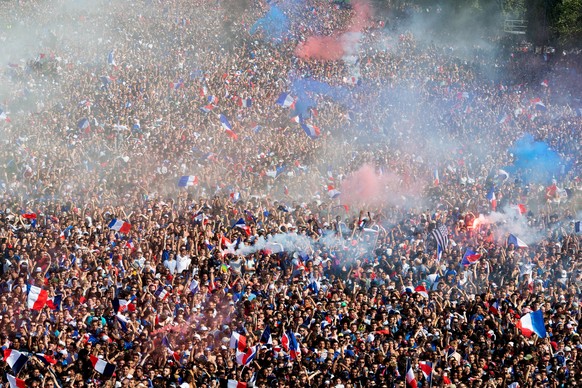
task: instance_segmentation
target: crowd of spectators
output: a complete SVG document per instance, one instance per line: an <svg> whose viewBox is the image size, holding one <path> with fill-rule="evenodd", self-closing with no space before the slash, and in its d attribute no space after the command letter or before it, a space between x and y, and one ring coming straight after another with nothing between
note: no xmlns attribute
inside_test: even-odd
<svg viewBox="0 0 582 388"><path fill-rule="evenodd" d="M2 3L0 39L10 48L12 39L31 35L36 40L13 50L0 74L1 111L0 230L0 343L4 351L2 387L13 374L28 387L219 387L234 382L263 387L575 387L582 381L582 343L578 330L581 319L582 254L579 230L582 123L575 53L544 58L531 52L499 53L488 47L453 48L406 30L406 21L326 0L276 1L145 0L80 2L63 0ZM333 35L353 28L355 18L366 17L358 22L358 44L348 50L358 60L297 56L297 44L314 35ZM548 146L537 158L554 155L553 165L516 159L515 142L528 136ZM520 317L539 310L543 314L546 336L528 335L518 328ZM275 6L285 14L282 31L266 19ZM32 289L45 291L48 300L39 307L30 305ZM381 196L368 197L364 182L382 182ZM286 91L297 99L290 109L274 103ZM9 358L11 349L27 359L16 371ZM342 186L368 166L373 177ZM111 377L94 365L97 358L116 369ZM301 127L316 126L321 133L314 140ZM177 187L181 176L194 176L191 186ZM474 252L470 265L461 264L468 251ZM288 338L295 337L299 350L289 347ZM226 132L219 115L229 120ZM436 235L447 243L439 248Z"/></svg>

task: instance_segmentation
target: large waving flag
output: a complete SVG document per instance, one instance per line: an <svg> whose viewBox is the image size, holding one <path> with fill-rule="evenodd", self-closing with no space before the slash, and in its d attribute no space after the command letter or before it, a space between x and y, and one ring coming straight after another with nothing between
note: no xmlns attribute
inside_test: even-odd
<svg viewBox="0 0 582 388"><path fill-rule="evenodd" d="M239 137L237 135L232 129L232 127L226 116L225 117L222 113L219 117L221 124L222 128L225 130L228 136L235 140Z"/></svg>
<svg viewBox="0 0 582 388"><path fill-rule="evenodd" d="M251 235L251 230L249 226L247 226L245 221L244 218L240 218L234 225L234 227L238 228L244 231L247 236L247 237Z"/></svg>
<svg viewBox="0 0 582 388"><path fill-rule="evenodd" d="M258 346L254 346L249 348L244 351L239 351L241 350L237 349L236 354L236 359L238 364L240 365L247 366L255 357L257 352Z"/></svg>
<svg viewBox="0 0 582 388"><path fill-rule="evenodd" d="M327 190L328 188L328 194L329 198L334 199L340 196L341 194L342 193L338 190L332 185L328 185Z"/></svg>
<svg viewBox="0 0 582 388"><path fill-rule="evenodd" d="M246 337L236 332L231 333L230 344L230 348L232 349L236 349L240 351L244 351L246 348Z"/></svg>
<svg viewBox="0 0 582 388"><path fill-rule="evenodd" d="M292 330L288 330L284 335L282 339L282 344L285 350L289 352L289 356L291 360L292 360L296 359L300 352L299 345L297 341L294 333Z"/></svg>
<svg viewBox="0 0 582 388"><path fill-rule="evenodd" d="M36 310L40 310L46 305L48 298L48 294L46 290L43 290L39 287L31 285L28 294L27 301L27 305L29 309Z"/></svg>
<svg viewBox="0 0 582 388"><path fill-rule="evenodd" d="M12 349L5 349L3 353L4 360L10 367L16 376L28 361L28 357L16 350Z"/></svg>
<svg viewBox="0 0 582 388"><path fill-rule="evenodd" d="M538 310L533 312L528 313L521 317L519 321L517 322L517 326L521 331L524 336L529 337L534 333L541 338L545 338L547 333L546 332L542 310Z"/></svg>
<svg viewBox="0 0 582 388"><path fill-rule="evenodd" d="M56 365L57 362L55 358L49 355L42 353L36 353L35 356L44 364L48 366L49 365Z"/></svg>
<svg viewBox="0 0 582 388"><path fill-rule="evenodd" d="M321 131L320 130L317 126L308 124L306 123L301 123L300 125L307 135L309 137L312 139L316 139L317 138L321 135Z"/></svg>
<svg viewBox="0 0 582 388"><path fill-rule="evenodd" d="M91 355L90 360L95 370L101 374L106 377L112 377L115 372L116 367L115 364L112 364L105 361L95 356Z"/></svg>
<svg viewBox="0 0 582 388"><path fill-rule="evenodd" d="M514 235L512 234L511 233L508 237L507 241L507 245L513 244L515 247L522 248L526 248L529 246L520 239Z"/></svg>
<svg viewBox="0 0 582 388"><path fill-rule="evenodd" d="M108 226L111 229L125 234L128 233L131 229L131 224L122 220L114 219L112 219Z"/></svg>
<svg viewBox="0 0 582 388"><path fill-rule="evenodd" d="M449 243L448 232L447 226L444 224L442 224L436 228L432 231L432 234L436 241L437 241L437 245L441 247L443 250L447 248Z"/></svg>
<svg viewBox="0 0 582 388"><path fill-rule="evenodd" d="M412 366L410 366L405 376L407 385L411 387L412 388L416 388L418 387L416 379Z"/></svg>
<svg viewBox="0 0 582 388"><path fill-rule="evenodd" d="M488 192L486 196L487 200L490 202L492 210L495 211L496 209L497 202L496 199L495 188L493 185Z"/></svg>
<svg viewBox="0 0 582 388"><path fill-rule="evenodd" d="M464 255L461 263L463 266L467 266L472 265L478 262L481 257L481 254L476 253L476 252L469 248L468 247Z"/></svg>
<svg viewBox="0 0 582 388"><path fill-rule="evenodd" d="M60 295L56 295L47 299L46 304L51 310L60 310L62 299L62 295L58 294Z"/></svg>
<svg viewBox="0 0 582 388"><path fill-rule="evenodd" d="M7 380L8 378L9 387L12 388L26 388L26 384L25 380L23 380L9 374L6 374Z"/></svg>
<svg viewBox="0 0 582 388"><path fill-rule="evenodd" d="M248 384L244 382L240 382L236 380L228 380L227 384L227 388L247 388Z"/></svg>
<svg viewBox="0 0 582 388"><path fill-rule="evenodd" d="M289 107L292 105L293 105L294 100L292 96L288 93L282 92L278 98L277 97L276 104L277 104L283 107Z"/></svg>
<svg viewBox="0 0 582 388"><path fill-rule="evenodd" d="M184 187L193 186L199 183L198 178L195 176L183 176L179 179L178 183L178 187Z"/></svg>
<svg viewBox="0 0 582 388"><path fill-rule="evenodd" d="M267 325L264 330L262 334L260 339L260 343L264 345L272 345L273 342L271 333L269 325Z"/></svg>
<svg viewBox="0 0 582 388"><path fill-rule="evenodd" d="M419 367L421 370L426 380L430 383L432 375L433 370L433 366L432 362L428 361L420 361L419 363Z"/></svg>

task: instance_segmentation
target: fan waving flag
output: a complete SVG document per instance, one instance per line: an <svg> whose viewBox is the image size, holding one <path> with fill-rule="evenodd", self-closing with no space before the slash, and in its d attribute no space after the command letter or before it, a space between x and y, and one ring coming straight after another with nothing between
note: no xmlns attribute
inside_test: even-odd
<svg viewBox="0 0 582 388"><path fill-rule="evenodd" d="M277 104L283 107L289 107L292 105L293 105L294 100L292 96L288 93L284 93L286 92L283 93L282 92L276 101L276 105Z"/></svg>
<svg viewBox="0 0 582 388"><path fill-rule="evenodd" d="M197 177L195 176L183 176L179 179L178 183L178 187L185 187L197 185L199 182Z"/></svg>
<svg viewBox="0 0 582 388"><path fill-rule="evenodd" d="M489 201L491 205L492 210L495 211L496 209L497 202L496 199L495 188L493 185L490 190L488 192L486 196L486 197Z"/></svg>
<svg viewBox="0 0 582 388"><path fill-rule="evenodd" d="M267 324L262 334L260 339L260 343L264 345L272 345L273 342L271 333L270 328Z"/></svg>
<svg viewBox="0 0 582 388"><path fill-rule="evenodd" d="M5 349L3 353L4 360L10 367L16 376L28 361L28 357L16 350L12 349Z"/></svg>
<svg viewBox="0 0 582 388"><path fill-rule="evenodd" d="M46 365L56 365L57 362L56 359L49 355L48 355L41 353L36 353L35 356L42 362Z"/></svg>
<svg viewBox="0 0 582 388"><path fill-rule="evenodd" d="M243 365L244 366L249 365L251 361L255 358L257 351L258 346L254 346L249 348L245 351L241 351L237 349L236 354L236 360L239 365Z"/></svg>
<svg viewBox="0 0 582 388"><path fill-rule="evenodd" d="M232 129L232 127L226 116L222 115L221 113L219 117L221 124L222 128L225 130L228 136L235 140L239 137L237 135Z"/></svg>
<svg viewBox="0 0 582 388"><path fill-rule="evenodd" d="M118 232L126 234L127 233L131 230L131 224L122 220L114 219L112 219L108 226L110 229L118 231Z"/></svg>
<svg viewBox="0 0 582 388"><path fill-rule="evenodd" d="M301 123L300 125L307 135L309 137L312 139L315 139L319 137L321 133L319 128L316 126L305 123Z"/></svg>
<svg viewBox="0 0 582 388"><path fill-rule="evenodd" d="M406 381L407 385L413 388L417 388L418 387L416 379L412 366L410 366L406 374Z"/></svg>
<svg viewBox="0 0 582 388"><path fill-rule="evenodd" d="M509 245L513 244L515 247L520 248L526 248L529 246L520 239L514 235L512 234L511 233L508 237L507 241L507 245Z"/></svg>
<svg viewBox="0 0 582 388"><path fill-rule="evenodd" d="M246 350L246 337L236 332L231 333L230 344L230 348L233 349L237 349L240 351L244 351L245 348Z"/></svg>
<svg viewBox="0 0 582 388"><path fill-rule="evenodd" d="M247 383L243 382L239 382L235 380L228 380L227 387L228 388L247 388Z"/></svg>
<svg viewBox="0 0 582 388"><path fill-rule="evenodd" d="M430 382L431 380L433 369L432 362L428 361L420 361L419 363L419 367L427 381Z"/></svg>
<svg viewBox="0 0 582 388"><path fill-rule="evenodd" d="M524 336L529 337L534 333L541 338L545 338L547 333L545 327L543 314L541 310L539 310L529 313L528 313L521 317L519 321L517 322L517 326L520 330Z"/></svg>
<svg viewBox="0 0 582 388"><path fill-rule="evenodd" d="M481 257L481 254L476 253L476 252L469 248L468 247L464 255L461 263L463 266L467 266L472 265L478 262Z"/></svg>
<svg viewBox="0 0 582 388"><path fill-rule="evenodd" d="M243 218L241 218L235 223L234 227L238 228L244 231L247 236L247 237L251 235L251 230L249 226L247 226Z"/></svg>
<svg viewBox="0 0 582 388"><path fill-rule="evenodd" d="M8 378L9 387L12 388L26 388L26 382L23 380L9 374L6 374L7 380Z"/></svg>
<svg viewBox="0 0 582 388"><path fill-rule="evenodd" d="M34 310L40 310L46 305L48 298L48 294L46 290L43 290L39 287L31 285L28 293L27 302L28 308Z"/></svg>
<svg viewBox="0 0 582 388"><path fill-rule="evenodd" d="M433 236L437 242L438 246L440 246L443 250L447 248L449 242L447 225L442 224L436 228L431 232Z"/></svg>
<svg viewBox="0 0 582 388"><path fill-rule="evenodd" d="M112 364L105 361L95 356L91 355L90 360L95 370L101 374L106 377L112 377L115 372L116 367L115 364Z"/></svg>

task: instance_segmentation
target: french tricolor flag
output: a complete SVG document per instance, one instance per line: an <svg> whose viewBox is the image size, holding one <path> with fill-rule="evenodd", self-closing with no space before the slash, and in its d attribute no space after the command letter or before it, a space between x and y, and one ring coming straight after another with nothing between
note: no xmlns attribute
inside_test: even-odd
<svg viewBox="0 0 582 388"><path fill-rule="evenodd" d="M407 385L411 387L412 388L417 388L418 385L417 384L416 377L412 368L412 366L410 366L405 376Z"/></svg>
<svg viewBox="0 0 582 388"><path fill-rule="evenodd" d="M27 300L27 305L29 309L36 310L40 310L46 305L48 298L48 294L46 290L43 290L39 287L31 285L29 289Z"/></svg>
<svg viewBox="0 0 582 388"><path fill-rule="evenodd" d="M209 113L214 109L214 105L210 104L208 104L200 108L201 111L205 113Z"/></svg>
<svg viewBox="0 0 582 388"><path fill-rule="evenodd" d="M421 284L422 285L417 286L414 290L415 292L428 299L429 296L425 286Z"/></svg>
<svg viewBox="0 0 582 388"><path fill-rule="evenodd" d="M244 351L246 348L246 337L236 332L231 333L230 344L230 348L232 349L236 349L240 351Z"/></svg>
<svg viewBox="0 0 582 388"><path fill-rule="evenodd" d="M533 312L528 313L521 317L517 323L517 327L521 330L522 334L527 337L531 337L534 333L541 338L545 338L547 333L546 332L542 310L538 310Z"/></svg>
<svg viewBox="0 0 582 388"><path fill-rule="evenodd" d="M492 210L495 211L496 209L497 202L496 200L495 187L492 186L488 192L486 196L487 200L490 202Z"/></svg>
<svg viewBox="0 0 582 388"><path fill-rule="evenodd" d="M185 187L197 185L199 182L197 177L195 176L183 176L179 179L178 183L178 187Z"/></svg>
<svg viewBox="0 0 582 388"><path fill-rule="evenodd" d="M515 247L520 248L526 248L529 246L528 245L516 236L512 234L511 233L508 237L507 241L507 245L513 244Z"/></svg>
<svg viewBox="0 0 582 388"><path fill-rule="evenodd" d="M27 362L29 358L18 351L13 349L5 349L3 353L4 357L4 361L9 365L13 372L13 373L17 375Z"/></svg>
<svg viewBox="0 0 582 388"><path fill-rule="evenodd" d="M108 226L110 229L118 231L118 232L126 234L127 233L131 230L131 224L122 220L114 219L112 219Z"/></svg>
<svg viewBox="0 0 582 388"><path fill-rule="evenodd" d="M276 105L277 104L283 107L290 107L294 102L294 98L288 93L282 92L276 101Z"/></svg>
<svg viewBox="0 0 582 388"><path fill-rule="evenodd" d="M438 169L434 169L433 174L433 182L434 186L438 186L440 182L439 177L439 173Z"/></svg>
<svg viewBox="0 0 582 388"><path fill-rule="evenodd" d="M26 388L26 384L25 380L23 380L9 374L6 374L7 380L8 378L9 387L12 388Z"/></svg>
<svg viewBox="0 0 582 388"><path fill-rule="evenodd" d="M328 185L327 190L328 188L328 196L332 199L334 199L340 196L341 194L342 193L338 190L332 185Z"/></svg>
<svg viewBox="0 0 582 388"><path fill-rule="evenodd" d="M215 95L211 95L209 96L208 96L207 100L209 104L213 104L214 105L218 104L219 99Z"/></svg>
<svg viewBox="0 0 582 388"><path fill-rule="evenodd" d="M461 263L463 266L467 266L472 265L478 262L481 257L481 254L476 253L476 252L469 248L468 247L464 255Z"/></svg>
<svg viewBox="0 0 582 388"><path fill-rule="evenodd" d="M251 232L250 227L246 225L246 224L243 218L241 218L235 223L234 227L238 228L243 230L247 236L250 236Z"/></svg>
<svg viewBox="0 0 582 388"><path fill-rule="evenodd" d="M234 380L228 380L227 387L228 388L247 388L247 383Z"/></svg>
<svg viewBox="0 0 582 388"><path fill-rule="evenodd" d="M225 130L228 136L235 140L239 137L237 135L232 129L232 127L226 116L223 115L223 114L219 114L221 115L219 116L222 128Z"/></svg>
<svg viewBox="0 0 582 388"><path fill-rule="evenodd" d="M115 368L116 370L115 364L112 364L105 361L95 356L91 355L90 360L95 370L101 374L106 377L112 377L115 372Z"/></svg>
<svg viewBox="0 0 582 388"><path fill-rule="evenodd" d="M314 139L318 138L322 134L320 130L317 126L308 124L306 123L302 123L301 126L309 138Z"/></svg>
<svg viewBox="0 0 582 388"><path fill-rule="evenodd" d="M41 353L36 353L35 356L42 362L46 365L56 365L57 362L55 358L49 355L48 355Z"/></svg>
<svg viewBox="0 0 582 388"><path fill-rule="evenodd" d="M155 296L162 300L164 300L169 296L169 292L163 286L159 286L157 290L154 292Z"/></svg>
<svg viewBox="0 0 582 388"><path fill-rule="evenodd" d="M426 380L430 382L432 375L433 370L433 366L432 362L428 361L420 361L419 363L419 367L421 370Z"/></svg>
<svg viewBox="0 0 582 388"><path fill-rule="evenodd" d="M245 366L249 364L255 358L257 351L258 346L254 346L249 348L245 351L239 351L237 348L236 355L237 364Z"/></svg>
<svg viewBox="0 0 582 388"><path fill-rule="evenodd" d="M60 310L62 299L62 295L56 295L47 299L46 304L51 310Z"/></svg>

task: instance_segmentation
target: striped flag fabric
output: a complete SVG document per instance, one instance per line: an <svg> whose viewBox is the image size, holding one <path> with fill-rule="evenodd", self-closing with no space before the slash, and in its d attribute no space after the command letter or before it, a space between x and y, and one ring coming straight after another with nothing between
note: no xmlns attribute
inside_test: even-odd
<svg viewBox="0 0 582 388"><path fill-rule="evenodd" d="M428 382L430 382L432 375L433 370L433 366L432 362L428 361L420 361L419 363L419 367L421 370L425 378Z"/></svg>
<svg viewBox="0 0 582 388"><path fill-rule="evenodd" d="M58 294L60 295L56 295L47 299L46 304L51 310L59 310L61 306L62 299L62 295Z"/></svg>
<svg viewBox="0 0 582 388"><path fill-rule="evenodd" d="M38 311L42 309L46 305L48 298L48 291L44 290L39 287L31 285L29 289L27 300L27 304L28 308L34 310Z"/></svg>
<svg viewBox="0 0 582 388"><path fill-rule="evenodd" d="M48 365L56 365L57 362L55 358L49 355L42 353L36 353L35 355L43 364Z"/></svg>
<svg viewBox="0 0 582 388"><path fill-rule="evenodd" d="M155 296L162 300L164 300L169 296L169 292L163 286L159 286L157 290L154 292Z"/></svg>
<svg viewBox="0 0 582 388"><path fill-rule="evenodd" d="M407 385L411 387L412 388L416 388L418 387L415 375L411 365L408 369L408 370L405 377Z"/></svg>
<svg viewBox="0 0 582 388"><path fill-rule="evenodd" d="M300 124L306 135L312 139L316 139L317 138L321 135L321 131L320 130L317 126L308 124L306 123L302 123Z"/></svg>
<svg viewBox="0 0 582 388"><path fill-rule="evenodd" d="M264 345L272 345L273 342L271 332L269 325L267 325L264 330L262 334L260 339L260 343Z"/></svg>
<svg viewBox="0 0 582 388"><path fill-rule="evenodd" d="M341 194L342 193L333 186L334 185L328 185L327 189L328 191L328 195L330 199L334 199L340 196Z"/></svg>
<svg viewBox="0 0 582 388"><path fill-rule="evenodd" d="M495 211L496 209L497 204L495 191L495 187L493 185L488 192L486 196L487 200L490 202L492 210Z"/></svg>
<svg viewBox="0 0 582 388"><path fill-rule="evenodd" d="M523 315L517 323L517 327L519 328L523 335L529 338L534 334L541 338L545 338L547 334L546 331L543 314L541 310L537 310Z"/></svg>
<svg viewBox="0 0 582 388"><path fill-rule="evenodd" d="M292 96L288 93L284 92L279 95L279 96L276 101L276 104L281 106L284 107L289 107L293 104L294 100Z"/></svg>
<svg viewBox="0 0 582 388"><path fill-rule="evenodd" d="M220 113L219 118L222 127L225 131L229 137L230 137L234 140L238 139L238 135L232 130L232 126L226 116Z"/></svg>
<svg viewBox="0 0 582 388"><path fill-rule="evenodd" d="M227 384L227 388L247 388L247 383L234 380L228 380Z"/></svg>
<svg viewBox="0 0 582 388"><path fill-rule="evenodd" d="M238 348L236 351L236 359L238 364L241 365L245 366L250 364L251 362L255 357L257 352L258 346L254 346L249 348L244 351L240 351Z"/></svg>
<svg viewBox="0 0 582 388"><path fill-rule="evenodd" d="M10 367L15 375L19 375L18 374L28 361L28 357L16 350L12 349L5 349L3 353L4 360Z"/></svg>
<svg viewBox="0 0 582 388"><path fill-rule="evenodd" d="M8 378L9 387L12 388L26 388L26 384L25 380L23 380L9 374L6 374L7 380Z"/></svg>
<svg viewBox="0 0 582 388"><path fill-rule="evenodd" d="M526 248L529 246L528 245L516 236L512 234L511 233L508 237L507 241L507 245L511 245L512 244L517 248Z"/></svg>
<svg viewBox="0 0 582 388"><path fill-rule="evenodd" d="M111 229L125 234L129 232L131 229L131 224L122 220L114 219L112 219L108 226Z"/></svg>
<svg viewBox="0 0 582 388"><path fill-rule="evenodd" d="M112 364L105 361L95 356L91 355L90 360L95 370L101 374L106 377L112 377L115 372L116 367L115 364Z"/></svg>
<svg viewBox="0 0 582 388"><path fill-rule="evenodd" d="M178 187L185 187L197 185L199 182L197 176L183 176L179 179L178 183Z"/></svg>
<svg viewBox="0 0 582 388"><path fill-rule="evenodd" d="M439 226L432 231L432 234L435 239L437 243L443 250L447 248L449 242L447 225L441 224Z"/></svg>
<svg viewBox="0 0 582 388"><path fill-rule="evenodd" d="M417 293L424 297L428 299L429 296L426 287L422 284L421 284L414 289L415 293Z"/></svg>
<svg viewBox="0 0 582 388"><path fill-rule="evenodd" d="M440 182L439 176L439 172L438 169L434 169L433 174L433 182L434 186L438 186Z"/></svg>
<svg viewBox="0 0 582 388"><path fill-rule="evenodd" d="M231 333L230 344L230 348L232 349L236 349L240 351L244 351L245 348L246 350L246 336L240 334L236 332Z"/></svg>
<svg viewBox="0 0 582 388"><path fill-rule="evenodd" d="M467 266L472 265L478 262L481 257L481 254L476 253L476 252L469 248L467 248L464 255L461 263L463 266Z"/></svg>

